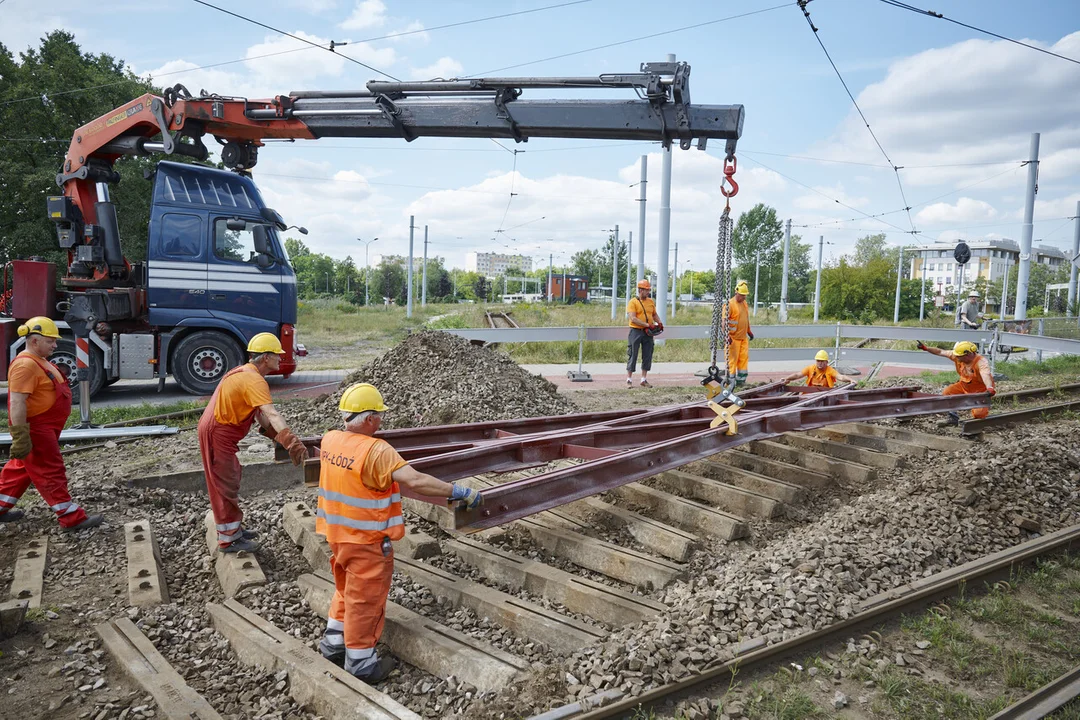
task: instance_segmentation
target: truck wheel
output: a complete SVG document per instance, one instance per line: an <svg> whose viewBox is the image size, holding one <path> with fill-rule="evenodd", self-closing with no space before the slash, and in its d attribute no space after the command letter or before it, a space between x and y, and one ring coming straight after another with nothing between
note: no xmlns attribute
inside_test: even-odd
<svg viewBox="0 0 1080 720"><path fill-rule="evenodd" d="M241 348L232 338L220 332L212 331L199 331L186 336L176 345L171 358L171 371L180 386L187 392L194 395L208 395L212 394L221 378L231 369L241 364L243 360Z"/></svg>
<svg viewBox="0 0 1080 720"><path fill-rule="evenodd" d="M48 360L55 365L68 380L72 393L73 406L77 407L80 401L80 385L77 379L77 371L76 350L74 341L62 339L58 341L56 349ZM105 375L101 351L91 343L89 356L90 374L89 388L91 397L97 394L105 384Z"/></svg>

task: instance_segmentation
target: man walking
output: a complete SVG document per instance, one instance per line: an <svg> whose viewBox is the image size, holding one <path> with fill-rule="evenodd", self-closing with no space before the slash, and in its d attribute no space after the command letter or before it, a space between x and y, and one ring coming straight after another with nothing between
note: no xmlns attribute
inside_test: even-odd
<svg viewBox="0 0 1080 720"><path fill-rule="evenodd" d="M918 349L953 361L959 376L959 381L944 388L942 395L974 394L988 392L992 398L996 393L988 361L978 353L977 345L969 341L956 342L952 351L942 350L934 347L930 347L919 341L917 345ZM988 407L971 409L972 418L981 419L989 415L990 409ZM948 412L948 418L940 424L946 426L956 426L959 422L959 415L955 412Z"/></svg>
<svg viewBox="0 0 1080 720"><path fill-rule="evenodd" d="M0 522L11 522L24 517L24 511L13 508L31 484L55 513L61 526L69 531L98 527L104 519L101 514L89 515L70 497L66 472L58 440L71 411L72 395L68 382L58 368L46 360L54 351L60 336L56 325L49 317L33 317L17 328L18 336L26 338L26 348L15 357L8 369L8 414L12 441L9 460L0 472Z"/></svg>
<svg viewBox="0 0 1080 720"><path fill-rule="evenodd" d="M960 324L962 329L968 329L979 330L981 322L981 315L979 301L980 297L977 291L972 290L969 294L968 300L962 306L959 314Z"/></svg>
<svg viewBox="0 0 1080 720"><path fill-rule="evenodd" d="M748 377L749 341L754 339L754 335L750 327L749 319L750 315L746 300L749 290L748 284L744 281L739 283L736 288L735 295L728 301L729 311L728 319L729 341L728 368L729 376L735 376L737 385L742 385L746 383Z"/></svg>
<svg viewBox="0 0 1080 720"><path fill-rule="evenodd" d="M660 325L654 300L649 297L651 288L650 282L645 278L637 282L637 295L628 301L626 311L629 327L627 355L627 370L626 387L632 389L632 380L639 352L641 356L641 373L640 386L646 388L652 387L646 377L651 368L654 345L654 334Z"/></svg>
<svg viewBox="0 0 1080 720"><path fill-rule="evenodd" d="M389 443L375 436L386 408L379 390L367 383L351 385L342 395L339 405L345 430L329 431L322 439L316 532L325 536L331 548L331 567L336 585L320 650L325 658L343 666L346 671L372 685L388 677L396 665L393 657L379 657L375 649L384 628L386 603L393 572L393 540L401 539L405 534L399 484L420 495L460 502L467 508L476 508L483 500L479 491L442 481L412 468Z"/></svg>
<svg viewBox="0 0 1080 720"><path fill-rule="evenodd" d="M278 369L283 349L278 338L269 333L259 333L252 338L247 347L249 362L231 370L221 379L198 423L198 437L211 507L215 520L219 550L228 553L258 550L255 533L242 528L243 513L237 505L241 478L241 466L237 457L239 441L247 435L253 423L257 420L262 434L285 447L294 465L299 465L306 456L306 448L296 435L290 431L284 419L272 404L270 392L265 376Z"/></svg>
<svg viewBox="0 0 1080 720"><path fill-rule="evenodd" d="M819 350L815 356L815 363L782 379L781 382L787 384L805 376L807 387L814 387L833 388L837 382L851 383L855 382L851 377L841 374L834 368L829 365L829 356L826 350Z"/></svg>

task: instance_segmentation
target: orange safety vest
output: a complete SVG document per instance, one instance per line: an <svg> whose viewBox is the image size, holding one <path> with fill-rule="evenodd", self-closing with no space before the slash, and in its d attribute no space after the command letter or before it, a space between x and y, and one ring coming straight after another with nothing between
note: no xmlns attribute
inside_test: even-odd
<svg viewBox="0 0 1080 720"><path fill-rule="evenodd" d="M330 430L323 438L320 447L320 478L315 532L325 536L329 543L379 544L385 536L395 541L404 537L404 522L402 514L400 490L397 482L391 482L386 491L375 491L363 484L362 477L366 461L371 449L384 440L361 434Z"/></svg>
<svg viewBox="0 0 1080 720"><path fill-rule="evenodd" d="M979 388L984 391L987 389L979 371L979 366L985 359L980 355L976 355L974 361L970 366L958 359L954 359L954 363L959 377L960 382L971 386L970 391Z"/></svg>
<svg viewBox="0 0 1080 720"><path fill-rule="evenodd" d="M746 311L746 305L738 303L733 296L729 301L729 316L728 321L729 337L733 340L742 341L747 339L747 333L750 328L749 319L749 315Z"/></svg>
<svg viewBox="0 0 1080 720"><path fill-rule="evenodd" d="M807 379L807 386L811 386L831 388L835 386L835 369L826 366L825 370L818 370L816 364L806 368L810 372L806 375Z"/></svg>

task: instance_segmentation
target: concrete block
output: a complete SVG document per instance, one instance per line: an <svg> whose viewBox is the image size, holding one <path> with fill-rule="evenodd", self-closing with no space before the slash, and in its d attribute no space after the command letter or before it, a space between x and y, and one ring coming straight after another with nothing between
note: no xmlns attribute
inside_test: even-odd
<svg viewBox="0 0 1080 720"><path fill-rule="evenodd" d="M27 541L18 551L9 596L13 600L25 600L29 608L40 608L42 598L44 573L47 566L48 554L48 536L41 536Z"/></svg>
<svg viewBox="0 0 1080 720"><path fill-rule="evenodd" d="M604 584L576 576L543 563L490 547L471 538L461 538L447 541L447 548L490 580L540 596L561 604L571 611L581 613L600 622L615 626L638 622L651 618L668 610L664 604L638 596Z"/></svg>
<svg viewBox="0 0 1080 720"><path fill-rule="evenodd" d="M409 559L396 559L395 570L404 573L413 580L427 587L436 595L445 597L455 606L467 607L482 617L487 617L513 632L518 636L546 644L558 652L569 653L603 639L608 634L600 628L575 620L516 597Z"/></svg>
<svg viewBox="0 0 1080 720"><path fill-rule="evenodd" d="M420 716L373 687L356 678L309 648L300 640L286 633L231 598L223 604L208 603L206 607L216 630L226 638L242 662L273 672L284 670L289 674L289 694L299 703L310 706L320 715L342 720L421 720Z"/></svg>
<svg viewBox="0 0 1080 720"><path fill-rule="evenodd" d="M624 530L651 552L678 562L685 562L694 550L701 545L701 540L697 535L629 510L605 502L598 498L592 497L562 506L557 512L563 515L592 524L597 524L613 529Z"/></svg>
<svg viewBox="0 0 1080 720"><path fill-rule="evenodd" d="M150 606L170 602L169 594L165 576L162 567L160 550L151 526L148 519L126 523L124 527L126 552L128 569L128 583L129 605L136 607Z"/></svg>
<svg viewBox="0 0 1080 720"><path fill-rule="evenodd" d="M841 431L854 433L865 436L888 438L923 446L932 450L947 452L969 451L971 447L970 442L947 436L920 432L900 427L862 423L843 423L828 427Z"/></svg>
<svg viewBox="0 0 1080 720"><path fill-rule="evenodd" d="M10 638L17 634L20 629L29 606L28 600L19 600L10 600L0 603L0 638Z"/></svg>
<svg viewBox="0 0 1080 720"><path fill-rule="evenodd" d="M841 430L832 426L807 431L808 435L884 453L888 453L921 459L926 457L928 449L925 445L913 443L886 437L880 437Z"/></svg>
<svg viewBox="0 0 1080 720"><path fill-rule="evenodd" d="M752 453L747 450L739 449L715 455L703 462L718 465L722 467L732 467L747 470L808 489L826 489L835 485L835 481L830 475L800 467L794 464Z"/></svg>
<svg viewBox="0 0 1080 720"><path fill-rule="evenodd" d="M794 447L825 455L831 458L844 460L876 468L892 469L903 466L906 462L906 458L902 456L873 450L857 446L800 433L786 433L778 438L779 442Z"/></svg>
<svg viewBox="0 0 1080 720"><path fill-rule="evenodd" d="M865 482L875 480L878 469L846 460L833 458L800 448L773 441L755 441L749 444L749 449L752 453L800 466L842 481L851 482Z"/></svg>
<svg viewBox="0 0 1080 720"><path fill-rule="evenodd" d="M666 489L679 491L695 499L700 500L726 512L742 517L753 517L772 518L781 515L783 511L782 504L773 498L705 477L680 470L665 471L653 479L656 483Z"/></svg>
<svg viewBox="0 0 1080 720"><path fill-rule="evenodd" d="M387 602L384 631L381 639L399 659L441 678L453 676L475 686L482 692L495 692L503 689L529 669L529 663L518 657L451 629L392 602ZM324 575L304 574L297 581L310 608L326 617L334 591L334 583Z"/></svg>
<svg viewBox="0 0 1080 720"><path fill-rule="evenodd" d="M118 618L96 626L96 631L124 674L140 686L144 692L151 695L156 702L158 716L172 720L188 719L209 720L222 720L220 716L204 698L194 691L130 620L126 618Z"/></svg>
<svg viewBox="0 0 1080 720"><path fill-rule="evenodd" d="M212 511L208 511L204 521L208 551L214 563L219 582L226 597L233 597L242 590L251 587L260 586L266 584L266 579L257 560L253 554L247 552L223 553L218 550L217 532Z"/></svg>
<svg viewBox="0 0 1080 720"><path fill-rule="evenodd" d="M627 503L643 507L663 521L672 523L696 533L729 541L741 539L749 535L749 528L743 519L715 509L700 503L662 492L638 483L629 483L609 492Z"/></svg>
<svg viewBox="0 0 1080 720"><path fill-rule="evenodd" d="M695 473L768 497L785 504L798 504L806 499L807 493L802 487L732 465L722 465L708 460L692 464Z"/></svg>

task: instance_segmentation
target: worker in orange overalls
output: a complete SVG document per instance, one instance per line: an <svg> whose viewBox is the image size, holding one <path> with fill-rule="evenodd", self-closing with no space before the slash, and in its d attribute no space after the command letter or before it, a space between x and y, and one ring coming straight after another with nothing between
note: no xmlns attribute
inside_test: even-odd
<svg viewBox="0 0 1080 720"><path fill-rule="evenodd" d="M8 368L8 412L11 436L10 459L0 472L0 522L16 521L24 516L23 510L12 508L32 483L43 499L57 515L60 525L67 530L78 530L100 526L103 520L102 514L88 515L69 495L66 471L59 445L59 436L70 415L72 404L72 394L67 380L57 367L46 360L54 351L60 336L56 324L47 317L33 317L17 328L18 336L26 338L26 349L18 354Z"/></svg>
<svg viewBox="0 0 1080 720"><path fill-rule="evenodd" d="M815 363L782 379L782 383L788 383L803 377L807 379L806 386L813 387L833 388L837 382L851 383L855 382L852 378L841 374L834 368L829 365L829 356L826 350L819 350L815 356Z"/></svg>
<svg viewBox="0 0 1080 720"><path fill-rule="evenodd" d="M728 320L729 342L728 367L729 375L735 377L737 386L746 383L748 375L749 346L748 341L755 339L750 327L749 319L750 315L746 300L749 290L748 284L744 281L739 283L736 288L735 294L728 302Z"/></svg>
<svg viewBox="0 0 1080 720"><path fill-rule="evenodd" d="M246 436L255 421L259 423L261 433L279 443L287 449L294 464L299 465L307 455L306 447L289 429L284 419L272 404L270 392L265 376L278 369L283 351L279 339L270 333L259 333L252 338L247 347L249 362L231 370L221 379L198 423L198 436L211 507L215 520L219 550L226 553L257 550L259 546L254 532L242 528L243 515L238 504L241 475L241 466L237 456L239 441Z"/></svg>
<svg viewBox="0 0 1080 720"><path fill-rule="evenodd" d="M632 379L640 349L641 359L641 373L640 386L644 388L652 387L646 377L651 368L654 345L654 335L658 328L662 328L657 311L655 301L649 297L651 289L649 280L643 279L637 282L637 295L628 301L626 311L629 327L627 353L627 371L626 386L631 389L633 385Z"/></svg>
<svg viewBox="0 0 1080 720"><path fill-rule="evenodd" d="M917 345L918 349L953 360L960 380L948 386L943 391L943 395L973 394L987 392L993 397L996 392L988 361L978 353L978 348L973 342L967 341L956 342L952 351L930 347L919 341ZM988 407L971 409L972 418L979 419L987 417L990 411ZM959 415L955 412L948 412L948 418L940 424L955 426L959 424Z"/></svg>
<svg viewBox="0 0 1080 720"><path fill-rule="evenodd" d="M322 439L316 532L326 537L331 550L331 568L335 581L335 590L320 648L322 655L370 685L384 680L397 665L392 657L379 658L375 648L384 628L385 607L393 573L393 541L405 536L399 483L416 494L462 502L464 507L474 508L484 501L478 490L444 482L412 468L387 441L373 437L380 427L382 414L387 409L377 388L364 382L347 387L338 404L346 430L329 431Z"/></svg>

